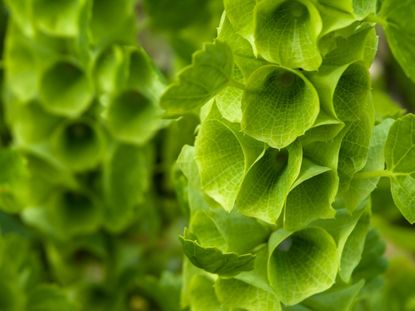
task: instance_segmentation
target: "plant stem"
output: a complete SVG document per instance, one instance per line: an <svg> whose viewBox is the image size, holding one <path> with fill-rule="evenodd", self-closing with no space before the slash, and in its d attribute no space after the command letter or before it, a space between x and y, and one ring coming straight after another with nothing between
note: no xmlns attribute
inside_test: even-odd
<svg viewBox="0 0 415 311"><path fill-rule="evenodd" d="M384 26L387 24L386 22L381 16L372 14L365 18L365 19L367 22L379 24L379 25Z"/></svg>
<svg viewBox="0 0 415 311"><path fill-rule="evenodd" d="M361 172L357 173L354 177L357 179L365 179L381 177L390 177L395 175L397 175L387 170L383 170L381 171L371 171Z"/></svg>

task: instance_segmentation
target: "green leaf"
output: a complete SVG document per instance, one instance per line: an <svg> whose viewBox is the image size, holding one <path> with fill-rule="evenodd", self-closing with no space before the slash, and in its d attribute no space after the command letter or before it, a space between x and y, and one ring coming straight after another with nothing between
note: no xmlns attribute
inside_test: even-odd
<svg viewBox="0 0 415 311"><path fill-rule="evenodd" d="M270 65L268 66L263 66L252 74L247 84L247 89L244 93L242 104L243 115L241 124L242 130L251 136L270 145L271 147L279 149L287 146L293 142L298 137L304 134L314 124L319 112L319 100L317 92L309 81L298 72L277 66Z"/></svg>
<svg viewBox="0 0 415 311"><path fill-rule="evenodd" d="M225 276L232 276L244 271L248 271L253 269L255 256L252 254L247 254L239 255L235 253L222 253L219 249L211 247L202 247L197 241L187 238L185 233L184 237L180 237L183 246L183 250L185 254L194 265L208 272Z"/></svg>
<svg viewBox="0 0 415 311"><path fill-rule="evenodd" d="M336 244L332 237L324 230L320 228L309 228L293 233L282 230L276 231L271 237L268 246L269 250L268 269L268 275L269 281L275 291L277 296L284 304L291 305L298 303L314 294L324 291L331 287L334 283L338 268Z"/></svg>
<svg viewBox="0 0 415 311"><path fill-rule="evenodd" d="M385 32L386 38L394 56L408 77L412 79L415 83L415 68L413 60L413 56L415 52L415 27L413 23L413 17L415 13L415 7L411 0L403 0L398 3L392 0L384 0L381 5L380 16L382 20L382 25Z"/></svg>
<svg viewBox="0 0 415 311"><path fill-rule="evenodd" d="M215 283L215 290L219 300L223 305L229 308L235 308L249 311L266 310L270 310L277 311L281 309L280 304L278 300L272 292L268 292L237 279L231 279L219 278Z"/></svg>
<svg viewBox="0 0 415 311"><path fill-rule="evenodd" d="M39 90L40 101L44 108L52 113L68 117L75 117L80 115L88 108L92 101L94 94L92 84L83 69L71 62L65 61L60 61L55 63L42 73Z"/></svg>
<svg viewBox="0 0 415 311"><path fill-rule="evenodd" d="M385 146L385 157L387 169L391 172L391 190L394 202L404 216L411 224L415 223L415 142L415 115L409 114L396 121L391 128Z"/></svg>
<svg viewBox="0 0 415 311"><path fill-rule="evenodd" d="M265 0L257 3L255 18L255 30L254 34L256 47L259 54L268 61L289 68L300 68L310 71L316 70L320 67L322 60L317 44L318 37L322 29L322 21L319 12L311 1L307 0L292 0L288 1L280 0L276 1L272 0Z"/></svg>
<svg viewBox="0 0 415 311"><path fill-rule="evenodd" d="M192 65L185 68L178 76L178 81L170 86L161 97L161 107L165 109L168 116L172 117L191 112L193 110L198 108L207 102L223 89L229 82L232 75L233 67L233 59L232 52L227 44L216 40L214 43L205 44L204 48L194 54Z"/></svg>
<svg viewBox="0 0 415 311"><path fill-rule="evenodd" d="M305 158L303 158L301 172L297 180L291 189L286 199L284 214L284 229L288 231L295 231L304 227L313 221L318 219L331 218L335 217L335 211L332 207L337 192L338 184L338 178L335 173L326 167L319 166Z"/></svg>
<svg viewBox="0 0 415 311"><path fill-rule="evenodd" d="M237 210L244 215L257 218L272 224L276 222L281 213L287 196L291 188L299 174L302 160L302 152L300 144L295 143L286 150L279 151L271 149L268 149L262 158L254 164L247 174L241 187L236 203Z"/></svg>

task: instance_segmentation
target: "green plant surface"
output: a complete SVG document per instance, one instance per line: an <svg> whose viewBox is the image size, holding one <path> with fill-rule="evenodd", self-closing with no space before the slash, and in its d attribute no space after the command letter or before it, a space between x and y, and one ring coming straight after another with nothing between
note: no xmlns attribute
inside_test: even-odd
<svg viewBox="0 0 415 311"><path fill-rule="evenodd" d="M415 116L413 112L415 1L379 0L0 0L0 311L388 311L415 310L414 224L415 220Z"/></svg>
<svg viewBox="0 0 415 311"><path fill-rule="evenodd" d="M192 310L206 310L206 305L197 303L197 298L212 285L216 291L209 290L210 309L220 310L374 310L381 305L380 298L389 281L385 272L384 244L372 229L376 226L386 236L399 245L407 249L398 234L406 230L387 226L387 221L371 223L374 214L386 211L381 205L379 182L389 180L392 210L399 211L409 226L414 222L413 164L415 159L413 140L414 115L401 110L390 97L386 88L377 84L372 65L378 58L380 32L375 27L382 28L393 53L407 75L411 78L411 35L413 28L409 17L415 6L409 1L324 1L238 1L226 0L216 40L195 53L192 64L185 68L162 96L161 105L169 118L198 113L200 120L193 145L184 147L176 165L177 192L189 218L184 240L185 260L183 274L182 307ZM243 250L232 247L229 241L235 234L227 229L228 224L214 219L220 213L231 222L238 218L258 222L257 230L268 232L262 239ZM251 254L256 260L250 271L234 270L232 275L223 275L224 257L237 269L243 264L238 259ZM199 61L202 55L208 59L213 66L223 61L221 78L206 71L206 63ZM205 86L205 96L195 96L194 89ZM178 95L179 100L171 101L172 94ZM248 241L241 231L240 241ZM394 257L388 250L387 257Z"/></svg>

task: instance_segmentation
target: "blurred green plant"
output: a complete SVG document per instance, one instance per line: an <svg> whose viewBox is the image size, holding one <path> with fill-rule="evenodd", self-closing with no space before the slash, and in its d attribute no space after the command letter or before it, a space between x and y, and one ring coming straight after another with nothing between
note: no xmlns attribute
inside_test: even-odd
<svg viewBox="0 0 415 311"><path fill-rule="evenodd" d="M175 160L183 144L190 142L196 122L190 121L187 131L180 129L181 139L171 140L169 136L178 134L178 129L167 128L170 122L161 119L162 111L157 104L165 85L165 79L146 52L137 42L140 22L137 18L137 0L84 0L68 1L30 0L19 1L7 0L0 5L1 79L0 126L0 218L2 254L8 254L14 242L13 252L23 252L13 261L13 255L1 256L0 270L3 276L0 293L0 310L130 310L134 311L157 310L179 310L181 252L177 236L181 226L178 207L173 198L169 168ZM37 258L33 265L17 258Z"/></svg>

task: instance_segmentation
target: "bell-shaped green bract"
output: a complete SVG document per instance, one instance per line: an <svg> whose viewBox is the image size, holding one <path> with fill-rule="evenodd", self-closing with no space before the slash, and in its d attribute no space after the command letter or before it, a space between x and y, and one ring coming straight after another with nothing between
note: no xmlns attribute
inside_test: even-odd
<svg viewBox="0 0 415 311"><path fill-rule="evenodd" d="M362 258L359 264L353 273L352 278L358 280L362 278L371 281L377 277L384 272L387 268L388 264L385 257L383 255L386 249L386 243L381 238L379 234L375 229L371 229L366 236L363 249Z"/></svg>
<svg viewBox="0 0 415 311"><path fill-rule="evenodd" d="M234 30L245 38L250 40L253 35L254 27L254 14L255 10L256 2L255 0L224 0L224 3L226 15L233 26Z"/></svg>
<svg viewBox="0 0 415 311"><path fill-rule="evenodd" d="M125 56L124 51L121 47L117 46L111 46L99 54L94 64L94 75L97 92L102 93L115 93L117 89L117 86L123 83L124 75L124 70Z"/></svg>
<svg viewBox="0 0 415 311"><path fill-rule="evenodd" d="M160 99L161 93L164 88L161 76L150 57L143 48L133 47L125 47L126 63L126 75L125 84L127 89L137 90L145 94L152 99L157 101Z"/></svg>
<svg viewBox="0 0 415 311"><path fill-rule="evenodd" d="M306 132L314 123L319 112L319 98L317 93L313 86L301 73L288 69L276 66L270 65L262 67L253 73L249 79L242 101L242 111L243 115L241 125L243 131L249 135L257 139L266 143L273 148L281 149L289 145Z"/></svg>
<svg viewBox="0 0 415 311"><path fill-rule="evenodd" d="M316 223L325 228L331 235L334 239L337 245L337 258L339 265L339 269L338 273L340 278L346 283L350 283L352 274L362 259L363 248L365 244L365 238L368 232L370 217L370 206L366 205L362 206L357 210L352 213L343 208L340 208L337 203L336 217L332 219L322 220L317 221Z"/></svg>
<svg viewBox="0 0 415 311"><path fill-rule="evenodd" d="M105 214L107 227L115 231L119 231L127 226L134 218L134 208L138 205L143 203L151 182L152 163L151 156L153 155L150 148L119 144L112 149L110 155L105 161L103 171L103 182L107 205Z"/></svg>
<svg viewBox="0 0 415 311"><path fill-rule="evenodd" d="M69 117L74 117L78 116L88 108L92 101L94 95L92 86L86 73L78 66L73 63L65 61L59 61L46 70L42 75L39 91L40 101L43 106L49 111L56 114Z"/></svg>
<svg viewBox="0 0 415 311"><path fill-rule="evenodd" d="M322 22L319 12L314 5L312 1L306 0L280 0L276 1L270 0L264 0L257 4L255 15L255 30L254 35L256 48L259 54L268 61L289 68L301 68L305 70L312 71L317 69L321 66L322 58L317 43L318 38L322 28Z"/></svg>
<svg viewBox="0 0 415 311"><path fill-rule="evenodd" d="M344 11L349 13L356 17L356 18L360 20L366 17L371 14L375 14L377 7L377 0L318 0L320 3L329 7L333 7L340 11Z"/></svg>
<svg viewBox="0 0 415 311"><path fill-rule="evenodd" d="M334 305L337 311L345 311L352 310L357 299L357 297L364 286L364 282L365 281L361 280L355 284L349 285L336 285L324 292L313 296L302 302L301 305L307 307L306 311L323 311L331 309Z"/></svg>
<svg viewBox="0 0 415 311"><path fill-rule="evenodd" d="M275 294L264 290L237 279L219 278L215 283L215 291L221 304L232 309L241 309L249 311L266 310L270 310L277 311L281 310L279 302L275 296Z"/></svg>
<svg viewBox="0 0 415 311"><path fill-rule="evenodd" d="M229 19L225 13L220 24L218 30L218 39L224 42L229 45L233 53L233 58L236 66L240 71L243 76L245 82L253 72L260 67L268 63L264 60L257 57L254 53L253 47L250 42L238 34L235 30ZM234 69L234 75L238 72Z"/></svg>
<svg viewBox="0 0 415 311"><path fill-rule="evenodd" d="M106 46L114 42L127 44L130 43L135 44L136 36L136 17L134 12L136 0L103 0L101 1L92 1L92 5L90 23L90 28L92 35L92 40L95 45L100 46ZM108 27L108 22L111 21L111 27Z"/></svg>
<svg viewBox="0 0 415 311"><path fill-rule="evenodd" d="M214 43L205 45L203 50L196 52L193 56L193 60L192 65L187 67L178 74L178 82L171 85L162 95L160 105L165 109L168 116L172 117L191 112L206 103L226 86L229 82L232 75L233 67L233 59L232 52L227 44L216 40Z"/></svg>
<svg viewBox="0 0 415 311"><path fill-rule="evenodd" d="M40 264L38 250L32 246L30 237L9 232L0 236L0 306L1 310L19 311L23 310L36 311L52 311L56 307L65 311L73 311L77 310L75 306L67 294L62 290L56 286L52 286L45 283L41 283L44 276Z"/></svg>
<svg viewBox="0 0 415 311"><path fill-rule="evenodd" d="M226 276L232 276L244 271L248 271L253 269L255 256L249 253L240 255L236 253L222 253L219 249L211 247L204 247L200 245L198 241L190 238L186 232L184 236L179 238L183 245L184 253L195 266L204 270L210 273Z"/></svg>
<svg viewBox="0 0 415 311"><path fill-rule="evenodd" d="M411 0L403 0L398 3L388 0L386 0L381 2L381 12L380 10L381 23L384 29L388 43L396 59L408 77L413 81L415 81L415 69L413 59L413 55L415 52L414 46L415 40L414 41L415 29L413 22L413 17L415 13L415 9Z"/></svg>
<svg viewBox="0 0 415 311"><path fill-rule="evenodd" d="M284 214L284 229L288 231L295 231L301 229L313 221L318 219L333 218L336 212L332 207L338 189L338 179L335 173L326 167L320 166L303 157L301 171L299 176L286 198Z"/></svg>
<svg viewBox="0 0 415 311"><path fill-rule="evenodd" d="M67 170L66 168L62 168L50 154L46 152L39 152L33 150L24 153L24 157L27 164L28 178L24 181L23 185L18 188L18 196L25 208L23 214L32 207L43 206L47 200L56 189L62 187L75 188L77 183Z"/></svg>
<svg viewBox="0 0 415 311"><path fill-rule="evenodd" d="M33 47L30 43L29 38L23 35L23 34L16 24L11 21L10 20L7 32L7 37L5 41L4 60L7 70L5 70L5 81L9 90L20 100L24 102L34 98L37 92L38 79L36 70L37 68L37 59Z"/></svg>
<svg viewBox="0 0 415 311"><path fill-rule="evenodd" d="M191 277L188 291L188 296L193 310L198 311L207 311L214 310L227 311L221 305L216 296L214 289L214 280L210 276L199 274Z"/></svg>
<svg viewBox="0 0 415 311"><path fill-rule="evenodd" d="M361 259L364 247L365 239L369 229L370 219L370 215L366 210L360 217L347 239L343 247L340 263L339 274L343 281L349 283L351 279L353 272L358 265Z"/></svg>
<svg viewBox="0 0 415 311"><path fill-rule="evenodd" d="M46 143L47 143L50 137L50 133L54 131L62 122L62 118L58 116L48 113L37 101L32 101L23 105L17 102L10 102L8 106L8 114L16 145L25 149L30 149L34 148L37 149Z"/></svg>
<svg viewBox="0 0 415 311"><path fill-rule="evenodd" d="M125 143L139 144L140 145L145 143L153 137L157 131L162 127L162 123L160 120L162 112L154 103L151 99L136 91L127 91L122 93L111 100L104 114L105 121L110 131L114 137Z"/></svg>
<svg viewBox="0 0 415 311"><path fill-rule="evenodd" d="M394 121L391 119L386 119L386 120L374 127L369 148L367 162L364 168L359 172L354 177L347 192L342 194L343 200L347 208L351 211L355 210L373 191L376 187L380 179L380 176L375 176L371 178L363 178L365 173L369 173L373 171L382 171L385 167L385 156L384 156L386 140L390 129Z"/></svg>
<svg viewBox="0 0 415 311"><path fill-rule="evenodd" d="M201 186L205 193L207 194L222 206L225 210L230 211L232 210L245 174L249 168L262 154L264 150L264 145L237 131L239 130L234 125L221 118L214 106L209 116L203 123L201 127L195 143L195 157L200 173Z"/></svg>
<svg viewBox="0 0 415 311"><path fill-rule="evenodd" d="M275 224L282 211L287 196L300 172L302 157L302 150L300 144L293 144L285 150L280 151L269 149L265 152L264 156L253 165L246 175L237 198L236 205L237 210L244 215L257 218L266 222Z"/></svg>
<svg viewBox="0 0 415 311"><path fill-rule="evenodd" d="M22 190L23 184L27 181L28 173L25 159L21 154L14 150L6 149L0 149L0 210L5 211L10 213L14 213L21 210L22 206L19 195Z"/></svg>
<svg viewBox="0 0 415 311"><path fill-rule="evenodd" d="M33 20L32 1L22 0L3 0L4 4L7 10L13 15L13 19L18 25L21 30L27 35L33 35L34 31L33 24Z"/></svg>
<svg viewBox="0 0 415 311"><path fill-rule="evenodd" d="M25 222L60 240L67 240L79 235L91 233L96 231L102 220L102 211L98 202L92 195L75 190L62 188L57 188L43 203L44 205L27 209L23 214Z"/></svg>
<svg viewBox="0 0 415 311"><path fill-rule="evenodd" d="M328 51L324 58L323 65L337 67L344 65L353 63L361 60L367 67L370 67L376 55L378 43L378 40L374 26L367 24L359 25L350 27L354 30L351 35L347 36L339 31L335 41L335 48ZM326 40L333 42L332 34L331 32Z"/></svg>
<svg viewBox="0 0 415 311"><path fill-rule="evenodd" d="M70 237L79 234L94 232L101 221L101 211L97 201L92 196L77 191L65 190L61 192L57 192L51 199L50 204L50 220L61 228L61 235Z"/></svg>
<svg viewBox="0 0 415 311"><path fill-rule="evenodd" d="M191 220L189 226L189 232L195 235L200 244L206 247L214 247L225 252L245 253L250 252L259 244L264 243L267 239L270 232L269 226L255 220L255 219L241 215L238 211L234 210L230 213L221 208L216 208L215 204L203 195L200 185L198 168L195 162L195 152L193 147L186 146L182 151L177 162L178 167L188 180L189 184L187 196L187 201L190 208Z"/></svg>
<svg viewBox="0 0 415 311"><path fill-rule="evenodd" d="M312 295L323 291L331 287L334 283L338 268L338 263L336 259L336 244L332 237L324 230L320 228L308 228L292 234L283 230L276 231L271 237L269 243L268 275L269 281L277 296L284 304L291 305L295 304Z"/></svg>
<svg viewBox="0 0 415 311"><path fill-rule="evenodd" d="M106 139L102 129L98 125L91 121L83 120L76 120L62 124L54 133L51 140L51 146L52 152L61 163L70 169L76 171L80 171L93 168L99 164L104 155L106 143Z"/></svg>
<svg viewBox="0 0 415 311"><path fill-rule="evenodd" d="M409 114L395 121L391 128L385 146L385 151L386 169L390 172L391 184L391 190L394 202L404 216L411 224L415 222L415 147L414 143L415 139L415 115Z"/></svg>
<svg viewBox="0 0 415 311"><path fill-rule="evenodd" d="M33 18L35 26L44 32L54 36L71 37L79 35L82 21L82 19L86 18L89 5L87 0L76 0L72 1L66 0L58 0L54 1L46 0L31 0L32 5L33 15L37 18Z"/></svg>
<svg viewBox="0 0 415 311"><path fill-rule="evenodd" d="M106 94L118 94L125 90L136 90L144 93L153 99L158 99L160 95L163 86L159 76L151 60L142 48L131 46L123 46L114 45L102 51L94 62L94 74L96 86L99 93Z"/></svg>
<svg viewBox="0 0 415 311"><path fill-rule="evenodd" d="M374 112L372 106L370 94L370 82L367 68L360 63L354 63L336 72L337 80L333 77L331 83L335 82L335 88L331 87L332 96L332 104L336 114L339 119L344 122L345 126L343 130L343 138L340 150L338 169L341 185L341 190L347 190L352 176L363 168L366 163L367 159L370 140L374 119Z"/></svg>

